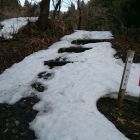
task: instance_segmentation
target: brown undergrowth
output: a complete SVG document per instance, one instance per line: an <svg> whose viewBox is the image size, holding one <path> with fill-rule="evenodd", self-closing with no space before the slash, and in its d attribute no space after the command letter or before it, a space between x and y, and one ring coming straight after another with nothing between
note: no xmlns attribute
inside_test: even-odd
<svg viewBox="0 0 140 140"><path fill-rule="evenodd" d="M40 50L46 49L53 43L57 41L63 36L72 32L73 31L71 27L71 26L65 24L64 22L58 20L56 21L50 21L50 25L48 29L44 31L40 30L36 25L35 23L28 22L28 24L22 28L20 29L18 33L13 35L13 39L11 40L1 40L0 43L0 73L1 73L6 69L13 65L15 63L19 62L29 55Z"/></svg>
<svg viewBox="0 0 140 140"><path fill-rule="evenodd" d="M115 36L113 41L112 42L112 46L117 52L116 56L119 58L123 58L121 59L125 62L126 57L127 53L128 49L129 51L130 49L135 51L134 62L135 63L140 63L140 40L135 38L133 38L129 36L125 37L127 36L124 35L120 36Z"/></svg>
<svg viewBox="0 0 140 140"><path fill-rule="evenodd" d="M132 140L139 140L140 138L140 117L139 119L140 113L140 103L128 100L124 100L122 107L119 109L116 104L116 100L115 99L107 98L100 98L97 103L98 110L109 120L127 137Z"/></svg>

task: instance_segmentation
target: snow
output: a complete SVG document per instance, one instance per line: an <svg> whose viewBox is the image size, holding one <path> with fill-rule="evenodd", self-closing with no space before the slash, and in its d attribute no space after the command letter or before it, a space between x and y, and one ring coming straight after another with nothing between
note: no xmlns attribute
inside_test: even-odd
<svg viewBox="0 0 140 140"><path fill-rule="evenodd" d="M111 47L111 43L107 42L97 43L91 43L82 46L84 47L88 47L93 48L81 53L66 53L58 54L58 49L64 47L68 47L73 46L70 41L71 40L77 38L85 38L85 36L89 36L89 32L94 37L100 39L108 38L110 39L113 35L109 32L91 32L77 31L73 34L68 36L63 37L61 41L57 42L51 46L50 46L48 50L43 50L35 53L25 58L22 62L15 64L10 68L0 75L0 102L2 103L6 102L12 104L21 99L22 97L31 96L33 92L37 95L40 100L33 108L39 111L39 112L35 119L30 123L30 127L34 130L39 140L109 140L128 140L122 133L118 131L116 127L109 121L97 110L96 103L99 98L109 93L118 91L121 80L121 77L123 72L124 64L121 59L115 59L113 55L115 54L115 50ZM134 96L139 96L139 87L137 86L139 78L140 64L133 64L131 72L127 89L127 94ZM43 65L43 62L47 60L54 59L60 56L74 62L61 67L56 67L50 70L49 67ZM31 88L31 84L35 81L41 82L47 88L44 92L40 93ZM45 70L54 73L53 78L48 80L38 79L37 74ZM79 37L74 35L79 33Z"/></svg>
<svg viewBox="0 0 140 140"><path fill-rule="evenodd" d="M88 31L80 30L76 30L73 34L64 36L62 39L62 40L66 40L71 41L79 39L113 39L112 33L109 31Z"/></svg>
<svg viewBox="0 0 140 140"><path fill-rule="evenodd" d="M5 37L3 38L11 39L12 38L12 34L13 34L17 33L20 28L24 26L28 23L28 20L32 22L35 22L37 19L37 17L18 17L20 18L15 18L7 19L1 22L1 23L4 27L0 30L0 37Z"/></svg>

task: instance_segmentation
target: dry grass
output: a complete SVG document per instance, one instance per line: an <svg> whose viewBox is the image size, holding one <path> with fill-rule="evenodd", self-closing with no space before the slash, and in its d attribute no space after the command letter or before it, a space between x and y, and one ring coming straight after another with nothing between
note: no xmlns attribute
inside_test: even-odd
<svg viewBox="0 0 140 140"><path fill-rule="evenodd" d="M70 34L70 29L69 31L63 23L57 22L56 24L53 20L52 22L53 22L48 30L47 30L43 32L37 27L35 23L28 22L27 26L26 26L19 30L18 34L14 34L14 40L2 41L0 43L0 73L2 73L5 69L10 67L11 65L20 61L26 57L27 56L35 52L43 49L47 49L51 44L59 40L64 34L68 34L68 31ZM63 24L63 26L66 28L62 28L61 26L58 26L58 24L61 25Z"/></svg>
<svg viewBox="0 0 140 140"><path fill-rule="evenodd" d="M112 42L113 45L111 46L116 49L116 50L119 54L120 55L122 56L123 61L125 61L127 52L129 49L134 50L135 52L134 62L136 63L140 63L140 44L139 40L137 40L134 38L132 38L128 36L127 37L125 36L117 36Z"/></svg>

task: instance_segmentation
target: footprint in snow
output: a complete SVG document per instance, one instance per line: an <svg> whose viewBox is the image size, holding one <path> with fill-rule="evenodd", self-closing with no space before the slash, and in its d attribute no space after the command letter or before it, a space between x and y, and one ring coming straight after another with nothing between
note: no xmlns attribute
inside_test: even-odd
<svg viewBox="0 0 140 140"><path fill-rule="evenodd" d="M40 79L43 78L45 80L49 80L53 78L54 74L54 73L43 71L45 72L40 72L38 75L39 80Z"/></svg>
<svg viewBox="0 0 140 140"><path fill-rule="evenodd" d="M40 82L35 82L31 84L31 87L37 91L40 92L44 92L46 90L44 89L48 89Z"/></svg>

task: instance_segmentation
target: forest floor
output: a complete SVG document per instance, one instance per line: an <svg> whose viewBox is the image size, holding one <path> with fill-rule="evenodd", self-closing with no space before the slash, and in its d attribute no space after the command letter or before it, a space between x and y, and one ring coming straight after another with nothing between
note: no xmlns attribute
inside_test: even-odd
<svg viewBox="0 0 140 140"><path fill-rule="evenodd" d="M0 73L1 73L6 69L12 66L12 65L21 61L27 56L31 54L40 50L48 49L48 45L49 46L60 39L62 36L63 35L59 35L55 37L51 37L53 36L43 38L38 35L39 36L35 36L29 37L30 36L25 36L21 38L17 38L13 40L1 40L0 43Z"/></svg>
<svg viewBox="0 0 140 140"><path fill-rule="evenodd" d="M39 38L33 38L29 40L25 38L17 40L0 41L0 69L1 73L7 68L15 64L15 65L2 74L0 76L0 123L0 139L3 140L32 140L38 138L42 140L46 140L47 138L60 140L59 139L64 140L68 138L73 139L78 139L82 140L95 138L95 140L98 140L103 138L111 140L127 140L127 138L134 140L138 140L140 136L139 130L140 128L139 112L138 103L125 100L123 106L120 110L116 107L116 103L115 99L105 98L98 99L107 94L109 89L117 90L123 68L123 64L121 60L115 60L114 58L122 58L125 62L126 50L129 49L136 49L136 56L134 60L135 63L140 63L139 55L140 49L138 43L133 44L134 48L131 47L130 42L132 41L127 41L120 39L115 39L110 42L98 42L84 45L78 44L71 44L71 39L81 36L81 38L86 36L102 38L110 38L110 32L96 32L78 31L70 35L65 37L48 48L48 44L44 44L45 42ZM129 94L133 92L137 94L138 87L134 84L137 82L137 77L139 70L139 65L134 63L133 72L130 78ZM110 121L99 113L96 107L96 103L97 101L97 106L100 112L104 114ZM42 49L49 49L42 51L32 54L32 53ZM121 134L114 126L115 125L123 134ZM114 56L114 47L117 51ZM127 49L123 47L127 45ZM110 123L111 120L114 124Z"/></svg>
<svg viewBox="0 0 140 140"><path fill-rule="evenodd" d="M28 98L24 98L19 101L13 105L5 104L0 103L0 138L2 140L33 140L36 138L34 133L29 127L29 123L34 119L38 112L32 109L32 107L40 100L36 97L30 97Z"/></svg>
<svg viewBox="0 0 140 140"><path fill-rule="evenodd" d="M33 37L32 39L28 39L27 37L14 40L10 40L0 41L0 73L1 73L6 69L13 65L15 63L17 63L21 61L27 56L31 54L40 50L46 49L53 43L60 39L61 36L58 37L53 40L53 38L49 44L48 44L43 41L44 40L39 37ZM128 50L130 49L135 50L134 64L135 63L140 63L140 51L139 42L135 42L135 41L129 38L127 39L122 38L124 37L117 37L116 39L115 37L113 41L112 39L112 46L117 52L115 56L117 58L123 58L121 59L125 62L127 51Z"/></svg>
<svg viewBox="0 0 140 140"><path fill-rule="evenodd" d="M43 50L48 49L49 46L56 42L60 40L60 38L66 34L73 32L73 28L72 30L68 25L62 25L67 27L66 28L65 31L62 31L61 26L62 22L57 21L56 24L55 24L52 23L51 27L47 30L42 31L38 28L34 22L36 21L36 18L29 17L29 22L27 17L18 17L20 18L16 18L5 20L1 23L4 25L5 25L0 31L0 74L6 69L12 66L12 65L21 61L27 56L31 54L40 50ZM57 24L59 24L59 27L54 27L58 25ZM13 34L13 30L15 30L15 31ZM55 21L50 21L53 22ZM12 37L13 39L10 38Z"/></svg>
<svg viewBox="0 0 140 140"><path fill-rule="evenodd" d="M34 131L30 130L29 125L29 124L36 116L38 112L32 109L32 107L40 100L36 97L34 96L32 97L24 98L12 105L6 104L0 104L0 139L3 140L19 140L19 138L22 140L34 140L36 137L34 133ZM117 107L115 99L107 98L102 98L98 100L97 104L98 110L102 113L121 131L124 135L132 140L139 140L140 120L139 121L140 112L140 104L137 102L126 100L124 100L122 108L120 109Z"/></svg>
<svg viewBox="0 0 140 140"><path fill-rule="evenodd" d="M98 108L100 112L104 114L110 121L114 123L117 128L127 137L132 140L139 140L140 136L139 132L140 130L140 118L139 120L140 112L140 103L128 100L124 100L123 103L122 107L119 109L117 106L116 101L115 99L107 98L102 98L98 100L97 105Z"/></svg>
<svg viewBox="0 0 140 140"><path fill-rule="evenodd" d="M116 59L117 57L122 59L124 63L126 58L127 53L128 49L129 51L130 49L135 51L135 54L133 62L136 63L140 63L140 46L139 48L140 43L139 41L134 39L134 38L127 36L126 38L126 35L122 35L114 37L114 40L112 42L112 47L117 51L116 55Z"/></svg>

